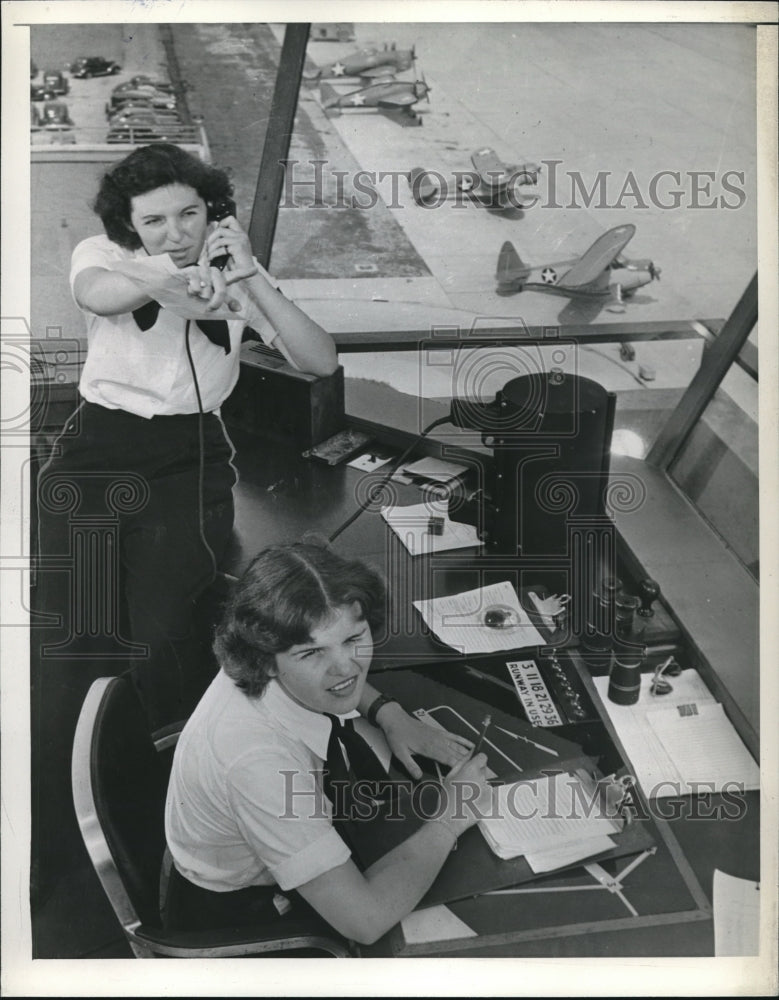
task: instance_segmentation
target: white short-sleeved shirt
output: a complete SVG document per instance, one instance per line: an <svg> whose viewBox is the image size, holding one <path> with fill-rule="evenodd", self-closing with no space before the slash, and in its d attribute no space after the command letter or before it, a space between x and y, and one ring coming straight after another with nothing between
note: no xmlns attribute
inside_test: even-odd
<svg viewBox="0 0 779 1000"><path fill-rule="evenodd" d="M346 862L351 853L333 825L331 805L323 793L321 775L331 728L329 719L294 702L274 679L258 699L249 699L223 671L219 672L184 728L176 749L166 804L166 837L176 868L194 884L213 891L230 891L254 885L278 885L284 890L293 889Z"/></svg>
<svg viewBox="0 0 779 1000"><path fill-rule="evenodd" d="M80 394L88 401L113 409L122 409L143 417L198 412L198 401L185 343L186 320L161 307L156 323L142 332L130 312L102 317L82 308L87 326L88 350L79 385ZM192 321L190 325L190 346L204 412L216 410L233 389L238 378L240 345L245 324L243 320L227 320L231 349L229 354L209 340ZM137 259L171 273L178 269L168 254L148 256L144 250L128 251L102 235L85 239L78 244L72 253L70 279L71 290L77 273L89 267L111 268L116 262ZM255 330L268 345L278 335L269 322ZM242 303L246 295L237 282L231 289L231 296ZM257 263L260 272L275 289L279 284Z"/></svg>

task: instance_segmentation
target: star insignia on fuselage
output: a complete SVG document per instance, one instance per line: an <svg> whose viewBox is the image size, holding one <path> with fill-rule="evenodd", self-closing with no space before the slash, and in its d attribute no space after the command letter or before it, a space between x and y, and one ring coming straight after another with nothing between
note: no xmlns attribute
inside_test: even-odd
<svg viewBox="0 0 779 1000"><path fill-rule="evenodd" d="M332 74L335 76L343 76L345 73L345 67L341 62L336 62L332 67Z"/></svg>
<svg viewBox="0 0 779 1000"><path fill-rule="evenodd" d="M365 97L362 93L357 93L350 99L350 103L355 106L360 106L365 104Z"/></svg>
<svg viewBox="0 0 779 1000"><path fill-rule="evenodd" d="M550 284L554 284L557 279L557 275L555 270L551 267L547 267L543 269L541 274L541 278L544 283Z"/></svg>

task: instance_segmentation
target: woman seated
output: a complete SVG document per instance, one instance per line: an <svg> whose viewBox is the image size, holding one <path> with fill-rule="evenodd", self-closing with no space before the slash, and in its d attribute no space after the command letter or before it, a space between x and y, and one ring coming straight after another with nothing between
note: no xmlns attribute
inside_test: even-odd
<svg viewBox="0 0 779 1000"><path fill-rule="evenodd" d="M324 547L303 544L268 548L255 558L236 588L216 635L215 649L221 669L184 728L176 749L166 807L166 835L175 865L167 915L168 924L179 929L194 929L278 919L279 892L294 891L293 913L310 906L344 937L370 944L414 909L431 885L460 835L491 807L485 754L473 755L470 741L418 721L366 683L376 634L385 619L385 589L379 576L362 562L346 560ZM391 750L414 779L423 775L412 755L420 753L452 767L444 780L439 808L402 843L362 872L352 858L327 795L328 746L341 718L358 712L380 727Z"/></svg>

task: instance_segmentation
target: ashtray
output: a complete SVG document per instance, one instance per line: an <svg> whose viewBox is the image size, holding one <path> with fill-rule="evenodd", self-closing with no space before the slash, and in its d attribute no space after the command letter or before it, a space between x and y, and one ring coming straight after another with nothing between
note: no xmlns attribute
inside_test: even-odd
<svg viewBox="0 0 779 1000"><path fill-rule="evenodd" d="M484 613L483 620L484 625L491 628L508 629L514 628L520 625L519 615L515 609L506 605L492 605L487 607Z"/></svg>

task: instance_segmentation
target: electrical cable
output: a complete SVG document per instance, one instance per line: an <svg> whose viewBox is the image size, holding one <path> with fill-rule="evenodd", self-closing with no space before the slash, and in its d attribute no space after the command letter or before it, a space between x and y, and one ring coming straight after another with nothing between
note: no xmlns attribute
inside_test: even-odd
<svg viewBox="0 0 779 1000"><path fill-rule="evenodd" d="M215 555L205 536L204 515L204 463L205 459L204 428L204 414L198 380L190 346L190 332L191 320L187 319L185 331L185 345L196 395L198 407L198 515L199 531L202 542L210 557L212 565L212 581L217 577L217 564Z"/></svg>
<svg viewBox="0 0 779 1000"><path fill-rule="evenodd" d="M450 415L436 419L415 438L409 446L393 464L388 472L370 488L367 498L360 504L355 512L351 515L329 536L328 541L331 543L360 516L370 503L377 497L379 492L397 471L423 438L427 436L434 428L442 424L450 422Z"/></svg>

